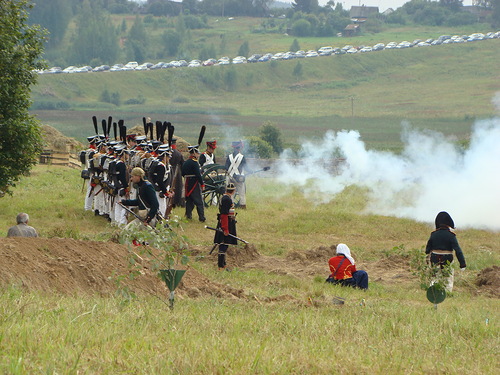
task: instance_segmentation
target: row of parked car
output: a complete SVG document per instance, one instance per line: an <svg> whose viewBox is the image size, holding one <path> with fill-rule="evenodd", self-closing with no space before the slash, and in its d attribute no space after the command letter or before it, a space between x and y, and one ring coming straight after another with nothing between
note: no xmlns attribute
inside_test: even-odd
<svg viewBox="0 0 500 375"><path fill-rule="evenodd" d="M392 49L399 49L415 47L424 47L444 44L473 42L483 40L500 38L500 31L485 34L481 33L474 33L470 35L456 35L452 36L448 35L442 35L436 39L431 39L423 40L417 39L412 42L404 41L399 43L393 42L385 43L378 43L372 46L361 46L355 47L351 45L347 45L341 48L328 46L322 47L316 50L290 52L280 52L273 54L269 53L265 54L254 54L247 58L243 56L238 56L232 59L226 56L218 59L211 58L204 61L196 60L192 60L189 62L185 60L176 60L168 62L148 63L139 64L136 62L130 62L126 64L104 65L98 66L93 68L89 66L78 67L72 66L62 69L56 66L46 70L37 71L41 74L74 73L129 71L135 71L187 67L195 67L219 65L239 64L263 62L274 60L285 60L344 54L362 53Z"/></svg>

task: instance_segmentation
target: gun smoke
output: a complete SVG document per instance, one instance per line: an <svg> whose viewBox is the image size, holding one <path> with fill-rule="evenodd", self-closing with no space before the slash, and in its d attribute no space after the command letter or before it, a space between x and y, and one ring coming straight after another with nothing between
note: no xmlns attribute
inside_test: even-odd
<svg viewBox="0 0 500 375"><path fill-rule="evenodd" d="M469 146L464 149L440 133L413 129L407 124L403 124L402 137L404 148L401 154L366 149L358 131L327 132L320 142L308 142L302 145L297 162L291 163L289 159L297 157L288 150L284 152L276 168L281 183L301 187L307 197L316 202L325 203L330 202L347 187L355 185L367 192L368 203L365 209L367 213L413 219L417 221L433 223L435 215L440 211L449 211L458 227L469 227L500 231L500 117L478 121L473 126ZM345 159L335 167L331 162L335 156Z"/></svg>

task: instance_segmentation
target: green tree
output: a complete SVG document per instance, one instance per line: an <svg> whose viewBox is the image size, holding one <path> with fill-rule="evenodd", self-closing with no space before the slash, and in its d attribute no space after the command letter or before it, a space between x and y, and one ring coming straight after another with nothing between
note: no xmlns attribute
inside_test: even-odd
<svg viewBox="0 0 500 375"><path fill-rule="evenodd" d="M283 144L281 136L281 132L271 121L267 121L259 128L260 138L268 143L272 147L273 151L279 154L283 151Z"/></svg>
<svg viewBox="0 0 500 375"><path fill-rule="evenodd" d="M295 0L295 1L296 2L292 3L292 6L295 11L300 11L306 13L313 13L317 11L319 7L318 2L318 0Z"/></svg>
<svg viewBox="0 0 500 375"><path fill-rule="evenodd" d="M73 44L71 47L70 59L73 64L88 64L88 62L95 58L99 59L102 63L106 63L110 64L115 63L119 52L118 39L118 34L109 17L105 14L100 6L96 3L90 3L89 0L84 0L77 20L77 25Z"/></svg>
<svg viewBox="0 0 500 375"><path fill-rule="evenodd" d="M147 56L147 52L149 45L149 37L145 29L144 24L139 16L136 16L133 24L129 31L125 45L127 50L127 55L129 59L134 60L140 62L144 62Z"/></svg>
<svg viewBox="0 0 500 375"><path fill-rule="evenodd" d="M249 42L248 41L244 41L246 42L243 42L239 49L238 54L240 56L248 57L249 55L250 50L249 46Z"/></svg>
<svg viewBox="0 0 500 375"><path fill-rule="evenodd" d="M292 45L290 47L290 51L296 52L296 51L300 50L300 46L298 40L295 38L293 41Z"/></svg>
<svg viewBox="0 0 500 375"><path fill-rule="evenodd" d="M32 6L28 0L1 0L0 5L0 130L2 136L0 140L0 196L10 192L10 188L14 186L21 176L27 174L35 163L41 149L42 141L40 123L28 111L31 103L30 96L30 87L37 82L37 74L33 70L43 68L40 58L43 51L43 45L44 31L37 25L28 25L28 13Z"/></svg>
<svg viewBox="0 0 500 375"><path fill-rule="evenodd" d="M166 30L162 35L162 41L168 56L176 56L179 50L179 48L182 42L182 38L180 34L176 31L172 30Z"/></svg>
<svg viewBox="0 0 500 375"><path fill-rule="evenodd" d="M247 138L248 144L246 147L246 153L249 157L262 158L267 159L272 157L273 151L272 147L269 143L264 140L256 136L252 136Z"/></svg>
<svg viewBox="0 0 500 375"><path fill-rule="evenodd" d="M292 34L296 36L303 37L312 35L312 27L310 22L304 19L299 19L292 24Z"/></svg>
<svg viewBox="0 0 500 375"><path fill-rule="evenodd" d="M69 23L73 14L70 1L65 0L36 0L36 3L30 13L29 18L30 23L34 24L38 24L47 29L50 33L48 37L47 44L48 47L57 46L62 40L66 32Z"/></svg>

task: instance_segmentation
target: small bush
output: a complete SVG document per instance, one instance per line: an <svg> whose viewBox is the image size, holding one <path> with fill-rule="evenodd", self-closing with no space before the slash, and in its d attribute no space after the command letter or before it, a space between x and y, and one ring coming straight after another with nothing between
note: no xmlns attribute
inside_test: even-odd
<svg viewBox="0 0 500 375"><path fill-rule="evenodd" d="M68 109L71 107L69 103L65 101L36 101L32 103L31 109L36 110L63 110Z"/></svg>

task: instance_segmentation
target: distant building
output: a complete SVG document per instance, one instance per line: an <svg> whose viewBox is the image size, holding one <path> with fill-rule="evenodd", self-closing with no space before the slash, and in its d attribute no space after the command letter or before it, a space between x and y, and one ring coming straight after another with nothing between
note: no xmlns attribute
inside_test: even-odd
<svg viewBox="0 0 500 375"><path fill-rule="evenodd" d="M379 14L379 7L374 7L362 5L363 6L352 6L350 10L350 17L353 21L356 20L355 22L359 22L359 21L363 22L367 20L368 18L373 17Z"/></svg>
<svg viewBox="0 0 500 375"><path fill-rule="evenodd" d="M342 35L345 37L351 37L356 35L359 34L360 30L360 25L358 24L348 24L343 31Z"/></svg>
<svg viewBox="0 0 500 375"><path fill-rule="evenodd" d="M394 13L394 9L393 8L389 8L383 12L382 11L382 15L387 16L393 13Z"/></svg>

